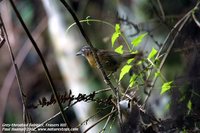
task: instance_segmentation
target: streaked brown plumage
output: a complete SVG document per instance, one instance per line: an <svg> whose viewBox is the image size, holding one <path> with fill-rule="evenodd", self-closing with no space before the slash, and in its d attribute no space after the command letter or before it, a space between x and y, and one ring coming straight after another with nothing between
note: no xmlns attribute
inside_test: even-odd
<svg viewBox="0 0 200 133"><path fill-rule="evenodd" d="M129 59L134 58L138 55L140 54L124 54L122 55L117 53L113 51L99 49L95 48L95 51L98 57L99 57L99 61L101 62L103 68L108 72L114 73L113 72L117 71L117 70L121 65L121 64ZM88 60L89 64L93 67L97 67L97 64L92 53L92 51L90 47L88 46L83 46L81 50L75 54L78 56L79 55L85 56L84 57Z"/></svg>

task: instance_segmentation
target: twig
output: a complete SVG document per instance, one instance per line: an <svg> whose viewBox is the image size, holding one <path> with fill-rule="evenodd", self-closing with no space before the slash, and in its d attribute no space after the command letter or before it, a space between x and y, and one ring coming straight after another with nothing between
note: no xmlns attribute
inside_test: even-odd
<svg viewBox="0 0 200 133"><path fill-rule="evenodd" d="M27 116L26 107L25 96L23 92L23 87L21 79L19 72L18 66L17 66L15 62L15 58L10 44L6 30L4 23L0 15L0 18L2 25L5 35L6 40L7 42L7 46L9 50L10 55L12 63L14 67L15 73L19 88L19 90L22 102L23 108L23 121L26 122L26 114Z"/></svg>
<svg viewBox="0 0 200 133"><path fill-rule="evenodd" d="M78 128L85 123L86 125L88 121L100 113L102 111L100 111L96 112L96 113L85 120L75 127Z"/></svg>
<svg viewBox="0 0 200 133"><path fill-rule="evenodd" d="M39 125L35 128L33 130L37 131L37 129L41 127L47 123L55 118L61 114L61 112L59 112L57 113L47 120L44 121ZM71 105L64 108L65 111L77 103L78 102L75 102L71 104ZM115 111L116 113L116 110L112 110L114 111L110 113L113 114ZM108 115L107 113L106 117ZM100 122L96 123L97 124ZM104 115L104 117L105 117L105 116ZM95 125L94 124L94 126L95 126ZM91 128L92 128L92 127L91 126Z"/></svg>
<svg viewBox="0 0 200 133"><path fill-rule="evenodd" d="M103 133L105 131L108 124L113 115L110 115L107 119L107 120L103 128L100 132L101 133ZM113 107L111 113L114 109L114 107Z"/></svg>
<svg viewBox="0 0 200 133"><path fill-rule="evenodd" d="M138 34L142 31L144 30L140 28L139 27L139 26L131 21L127 20L129 19L118 18L119 20L120 21L121 21L128 24L128 25L132 25L136 30L136 31L137 32L132 35L129 36L132 37ZM156 45L160 46L161 45L157 42L159 41L156 41L154 37L151 33L150 31L145 31L149 34L147 34L153 41Z"/></svg>
<svg viewBox="0 0 200 133"><path fill-rule="evenodd" d="M193 10L193 11L192 15L193 19L199 28L200 28L200 23L195 14L196 11L198 14L199 8L200 7L198 7L200 3L197 3L197 4Z"/></svg>
<svg viewBox="0 0 200 133"><path fill-rule="evenodd" d="M192 10L190 11L183 17L178 21L168 34L163 43L161 48L159 50L156 57L157 59L159 57L162 51L166 45L168 40L169 40L169 38L176 29L181 23L181 22L185 20L185 18L191 14L192 12Z"/></svg>
<svg viewBox="0 0 200 133"><path fill-rule="evenodd" d="M39 125L35 128L33 129L35 130L40 127L52 120L54 119L62 113L60 111L48 119L44 121ZM97 94L101 92L108 91L112 90L109 88L106 89L100 90L99 91L95 91L95 94ZM77 101L71 104L71 105L64 108L64 112L65 111L77 103L79 102Z"/></svg>
<svg viewBox="0 0 200 133"><path fill-rule="evenodd" d="M200 94L196 93L192 88L192 93L199 98L200 98Z"/></svg>
<svg viewBox="0 0 200 133"><path fill-rule="evenodd" d="M85 133L95 126L96 125L102 121L109 116L115 113L117 111L115 110L112 111L106 115L104 116L95 123L92 125L87 129L82 133Z"/></svg>
<svg viewBox="0 0 200 133"><path fill-rule="evenodd" d="M50 74L47 66L41 52L32 36L29 31L24 22L15 5L12 0L10 0L11 5L14 10L14 11L20 22L25 31L33 45L33 46L35 49L41 61L45 71L45 73L51 87L53 93L55 97L59 107L64 121L64 122L68 125L66 126L70 128L70 124L69 123L66 115L63 109L61 102L60 103L59 98L57 92L55 88L55 86L53 82L52 78Z"/></svg>
<svg viewBox="0 0 200 133"><path fill-rule="evenodd" d="M83 28L80 23L76 15L69 5L67 3L65 0L60 0L64 6L65 6L72 16L78 27L83 36L90 47L91 47L93 55L94 55L95 59L95 60L97 63L98 67L100 70L103 76L105 82L112 90L117 99L118 109L119 115L118 113L120 124L121 122L120 109L119 105L120 97L117 90L111 82L107 75L106 74L104 70L100 61L99 62L99 57L98 57L96 52L95 51L93 46L90 40L84 31Z"/></svg>
<svg viewBox="0 0 200 133"><path fill-rule="evenodd" d="M112 89L109 88L105 88L107 89L103 89L101 90L95 91L95 94L98 94L102 92L110 91Z"/></svg>
<svg viewBox="0 0 200 133"><path fill-rule="evenodd" d="M118 113L119 123L120 129L123 129L121 127L122 121L121 114L120 101L119 89L118 88L117 95L117 109Z"/></svg>
<svg viewBox="0 0 200 133"><path fill-rule="evenodd" d="M168 34L164 41L164 42L158 52L156 56L156 60L158 58L166 45L169 39L169 38L176 29L183 21L187 20L193 11L193 9L192 9L178 21ZM157 77L154 77L152 83L151 87L149 88L149 92L144 101L143 108L145 108L147 102L149 97L150 97L152 90L157 79ZM163 59L162 60L161 64L158 69L159 70L161 70L162 66L163 66L166 59L168 55L170 53L166 54L165 54ZM175 42L175 37L172 41L171 45L170 43L171 48L169 46L168 48L168 52L171 52L170 51L173 45L174 40ZM199 1L195 7L198 5L199 5L200 2ZM152 70L149 72L152 73ZM177 30L181 30L180 28ZM179 34L174 35L176 36ZM179 31L176 32L179 33Z"/></svg>
<svg viewBox="0 0 200 133"><path fill-rule="evenodd" d="M7 100L6 100L8 96L8 94L10 91L12 85L15 78L13 67L11 66L9 69L9 70L6 76L3 81L3 84L0 90L1 98L3 98L3 100L1 100L1 109L3 115L5 111L5 105ZM31 49L31 45L30 47L29 42L27 39L26 41L16 56L15 61L18 67L19 70L25 58ZM46 29L45 25L44 27L44 23L46 20L46 18L45 18L40 21L38 26L36 27L32 33L35 38L39 38L39 37L44 29Z"/></svg>
<svg viewBox="0 0 200 133"><path fill-rule="evenodd" d="M160 0L157 0L158 5L161 12L162 18L164 21L165 19L165 14L161 3Z"/></svg>
<svg viewBox="0 0 200 133"><path fill-rule="evenodd" d="M170 28L168 24L167 24L163 18L163 16L161 17L159 14L159 13L153 3L152 0L148 1L150 2L150 6L151 5L153 10L161 22L169 29ZM159 7L161 11L162 9L163 11L162 7L159 6ZM161 15L165 14L164 13L164 11L163 12L162 14L162 11L161 12ZM157 0L157 1L159 5L159 0Z"/></svg>
<svg viewBox="0 0 200 133"><path fill-rule="evenodd" d="M61 114L61 111L60 111L48 119L44 121L41 123L39 124L41 125L39 125L32 130L38 131L36 130L41 127L50 121L54 119ZM65 107L64 110L65 111L77 103L78 102L75 102L73 103L69 106Z"/></svg>
<svg viewBox="0 0 200 133"><path fill-rule="evenodd" d="M5 42L5 40L3 32L1 26L2 28L2 24L0 22L0 49L2 47Z"/></svg>
<svg viewBox="0 0 200 133"><path fill-rule="evenodd" d="M165 61L169 54L178 35L179 35L179 33L182 29L185 24L188 20L191 15L191 11L190 11L180 20L179 20L172 30L170 32L166 38L163 45L160 49L156 57L157 58L161 52L165 45L168 40L168 39L172 34L174 30L178 27L181 22L182 22L181 26L178 29L178 30L175 35L168 48L159 66L158 70L159 72L162 68L165 62ZM146 104L150 96L153 89L153 87L157 79L157 77L154 77L152 81L152 83L147 96L146 97L144 101L143 107L145 108L146 106Z"/></svg>
<svg viewBox="0 0 200 133"><path fill-rule="evenodd" d="M200 23L198 19L196 17L194 12L192 15L193 19L199 28L200 28Z"/></svg>

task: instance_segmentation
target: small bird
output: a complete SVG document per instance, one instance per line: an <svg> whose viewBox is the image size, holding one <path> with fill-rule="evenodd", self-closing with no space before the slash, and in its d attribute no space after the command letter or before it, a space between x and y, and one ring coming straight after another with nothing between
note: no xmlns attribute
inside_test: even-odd
<svg viewBox="0 0 200 133"><path fill-rule="evenodd" d="M129 59L130 59L141 56L141 54L139 53L133 54L127 53L129 54L120 54L113 51L106 50L94 48L95 51L103 68L106 72L113 73L117 71L117 70L121 65L123 63ZM76 53L77 56L81 55L84 56L92 67L97 67L97 64L95 60L94 56L92 52L91 47L87 46L83 46L80 51Z"/></svg>

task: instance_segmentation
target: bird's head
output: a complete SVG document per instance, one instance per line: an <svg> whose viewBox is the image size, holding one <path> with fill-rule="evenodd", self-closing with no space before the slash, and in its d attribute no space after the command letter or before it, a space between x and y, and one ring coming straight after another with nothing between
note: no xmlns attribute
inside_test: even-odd
<svg viewBox="0 0 200 133"><path fill-rule="evenodd" d="M79 50L76 54L78 57L80 55L85 57L88 61L91 66L96 67L96 62L93 55L91 47L87 46L83 46L80 51ZM97 53L97 49L94 48L94 49Z"/></svg>
<svg viewBox="0 0 200 133"><path fill-rule="evenodd" d="M93 54L92 53L91 47L87 46L83 46L80 51L79 50L76 54L77 56L81 55L87 57Z"/></svg>

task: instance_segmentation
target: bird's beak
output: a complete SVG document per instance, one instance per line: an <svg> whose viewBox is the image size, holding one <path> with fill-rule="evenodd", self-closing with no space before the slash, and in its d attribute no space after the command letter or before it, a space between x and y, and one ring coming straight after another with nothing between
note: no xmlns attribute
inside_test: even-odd
<svg viewBox="0 0 200 133"><path fill-rule="evenodd" d="M76 53L76 56L82 55L83 54L82 51L80 51Z"/></svg>

